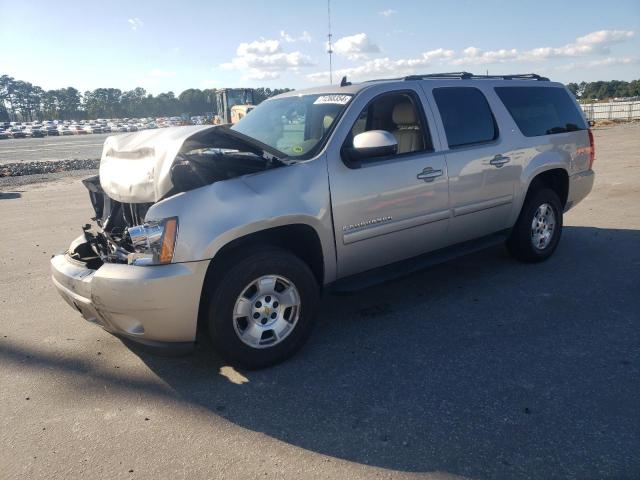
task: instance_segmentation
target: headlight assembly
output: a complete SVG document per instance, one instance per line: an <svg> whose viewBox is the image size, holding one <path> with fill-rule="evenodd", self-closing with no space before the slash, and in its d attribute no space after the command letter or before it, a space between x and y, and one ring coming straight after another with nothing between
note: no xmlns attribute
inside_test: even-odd
<svg viewBox="0 0 640 480"><path fill-rule="evenodd" d="M151 221L144 224L132 227L127 229L135 253L129 254L128 259L129 264L138 265L157 265L171 263L173 257L178 228L178 222L177 218L173 217L157 221Z"/></svg>

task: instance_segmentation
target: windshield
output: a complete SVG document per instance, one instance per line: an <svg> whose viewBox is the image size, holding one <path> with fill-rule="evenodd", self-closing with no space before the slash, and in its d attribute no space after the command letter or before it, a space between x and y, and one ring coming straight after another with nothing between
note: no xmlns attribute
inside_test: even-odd
<svg viewBox="0 0 640 480"><path fill-rule="evenodd" d="M248 91L235 89L236 90L227 90L227 100L229 108L235 105L239 105L248 104L252 103L252 99Z"/></svg>
<svg viewBox="0 0 640 480"><path fill-rule="evenodd" d="M351 99L352 95L338 94L326 94L322 95L302 95L264 101L231 128L236 131L256 139L267 145L292 157L302 157L311 153L324 141L334 122L342 112Z"/></svg>

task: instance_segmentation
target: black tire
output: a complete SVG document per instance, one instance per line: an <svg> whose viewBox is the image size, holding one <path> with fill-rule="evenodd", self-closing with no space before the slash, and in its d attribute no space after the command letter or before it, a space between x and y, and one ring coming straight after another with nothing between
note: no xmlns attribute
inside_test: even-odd
<svg viewBox="0 0 640 480"><path fill-rule="evenodd" d="M256 369L267 367L288 359L300 349L308 338L314 326L319 295L319 288L314 275L306 263L286 250L268 247L247 255L236 255L225 262L225 272L214 285L214 291L209 297L207 322L210 336L215 348L222 357L245 368ZM266 275L278 275L290 280L298 291L300 300L300 309L298 319L290 333L279 343L271 347L255 348L248 345L241 340L234 326L233 310L237 299L248 285L255 280Z"/></svg>
<svg viewBox="0 0 640 480"><path fill-rule="evenodd" d="M559 243L562 231L563 221L563 209L558 195L552 190L548 188L538 188L528 194L516 223L506 243L508 251L517 259L526 262L540 262L545 260L553 254ZM544 248L537 248L532 241L532 224L538 208L544 204L548 204L552 207L555 218L555 224L550 241Z"/></svg>

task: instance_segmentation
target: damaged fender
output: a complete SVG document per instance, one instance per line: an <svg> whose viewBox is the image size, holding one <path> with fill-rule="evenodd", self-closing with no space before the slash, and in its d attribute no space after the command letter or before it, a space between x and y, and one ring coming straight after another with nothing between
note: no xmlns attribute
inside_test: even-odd
<svg viewBox="0 0 640 480"><path fill-rule="evenodd" d="M151 206L147 214L148 219L177 216L180 220L180 228L175 253L175 262L194 261L213 258L224 245L237 238L271 228L288 225L299 224L311 226L319 237L324 261L325 283L332 281L336 274L336 261L326 160L326 155L315 159L228 180L179 194ZM189 238L185 243L181 238Z"/></svg>

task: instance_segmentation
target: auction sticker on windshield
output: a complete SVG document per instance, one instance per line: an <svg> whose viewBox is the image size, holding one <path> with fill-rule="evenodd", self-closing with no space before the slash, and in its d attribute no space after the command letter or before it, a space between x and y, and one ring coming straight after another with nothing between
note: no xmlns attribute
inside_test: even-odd
<svg viewBox="0 0 640 480"><path fill-rule="evenodd" d="M318 97L314 102L314 104L334 104L345 105L351 99L351 95L341 95L338 94L334 95L323 95Z"/></svg>

